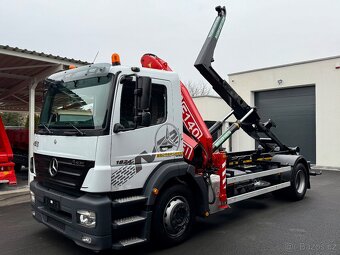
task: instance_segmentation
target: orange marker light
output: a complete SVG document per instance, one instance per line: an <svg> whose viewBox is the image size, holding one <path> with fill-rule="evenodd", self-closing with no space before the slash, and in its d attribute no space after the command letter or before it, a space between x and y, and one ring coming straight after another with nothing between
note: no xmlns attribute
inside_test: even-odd
<svg viewBox="0 0 340 255"><path fill-rule="evenodd" d="M111 57L113 67L115 65L120 65L120 57L117 53L113 53Z"/></svg>
<svg viewBox="0 0 340 255"><path fill-rule="evenodd" d="M74 65L69 65L69 69L75 69L77 67Z"/></svg>
<svg viewBox="0 0 340 255"><path fill-rule="evenodd" d="M158 195L159 194L159 190L157 188L153 188L152 192L154 195Z"/></svg>

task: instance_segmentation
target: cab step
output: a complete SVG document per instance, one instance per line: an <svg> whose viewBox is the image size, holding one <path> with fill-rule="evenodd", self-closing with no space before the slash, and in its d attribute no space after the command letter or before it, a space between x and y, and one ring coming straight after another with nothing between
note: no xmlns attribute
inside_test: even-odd
<svg viewBox="0 0 340 255"><path fill-rule="evenodd" d="M139 244L145 243L146 241L146 239L145 238L133 237L132 238L128 238L126 239L120 240L112 245L112 249L121 249L133 246Z"/></svg>
<svg viewBox="0 0 340 255"><path fill-rule="evenodd" d="M142 216L132 216L128 217L114 220L113 224L112 222L112 227L115 229L129 225L135 224L137 223L144 222L146 221L146 217Z"/></svg>
<svg viewBox="0 0 340 255"><path fill-rule="evenodd" d="M141 203L146 201L147 198L144 196L129 196L131 197L126 197L114 199L112 202L112 206L115 207L125 205L137 203Z"/></svg>

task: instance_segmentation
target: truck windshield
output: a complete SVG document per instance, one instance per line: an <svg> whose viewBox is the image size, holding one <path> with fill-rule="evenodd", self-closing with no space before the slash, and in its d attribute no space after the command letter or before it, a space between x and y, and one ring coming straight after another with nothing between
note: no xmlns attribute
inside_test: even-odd
<svg viewBox="0 0 340 255"><path fill-rule="evenodd" d="M72 126L88 129L100 129L104 128L106 123L108 107L108 101L111 85L112 75L101 77L97 77L67 82L48 80L49 87L45 99L41 115L40 124L42 126L46 126L49 128L72 128Z"/></svg>

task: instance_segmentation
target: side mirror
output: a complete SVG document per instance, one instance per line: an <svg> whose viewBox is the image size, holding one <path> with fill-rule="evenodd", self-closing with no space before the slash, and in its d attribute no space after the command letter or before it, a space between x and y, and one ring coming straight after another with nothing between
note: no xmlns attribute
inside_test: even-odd
<svg viewBox="0 0 340 255"><path fill-rule="evenodd" d="M137 127L137 125L145 126L149 126L151 123L150 105L151 97L152 86L151 79L150 77L140 76L138 77L137 78L136 85L134 93L135 97L135 115L134 119L136 127Z"/></svg>
<svg viewBox="0 0 340 255"><path fill-rule="evenodd" d="M150 106L151 95L152 87L151 78L149 77L140 76L138 77L137 78L137 87L135 91L135 95L137 96L137 110L140 111L145 111L149 110Z"/></svg>
<svg viewBox="0 0 340 255"><path fill-rule="evenodd" d="M119 123L116 123L114 126L113 131L114 133L118 133L123 130L125 129L123 125Z"/></svg>

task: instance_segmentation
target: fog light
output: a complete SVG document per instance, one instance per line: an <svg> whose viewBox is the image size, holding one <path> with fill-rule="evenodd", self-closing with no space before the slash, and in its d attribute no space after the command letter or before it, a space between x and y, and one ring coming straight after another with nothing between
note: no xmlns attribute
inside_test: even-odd
<svg viewBox="0 0 340 255"><path fill-rule="evenodd" d="M90 244L91 244L92 240L91 237L86 236L82 236L81 240L85 243Z"/></svg>
<svg viewBox="0 0 340 255"><path fill-rule="evenodd" d="M31 201L34 205L35 202L35 194L31 191L30 190Z"/></svg>
<svg viewBox="0 0 340 255"><path fill-rule="evenodd" d="M35 216L36 215L35 211L32 211L32 215Z"/></svg>
<svg viewBox="0 0 340 255"><path fill-rule="evenodd" d="M94 228L96 225L96 216L95 212L86 210L79 210L78 209L77 214L78 223L83 226L90 228Z"/></svg>

